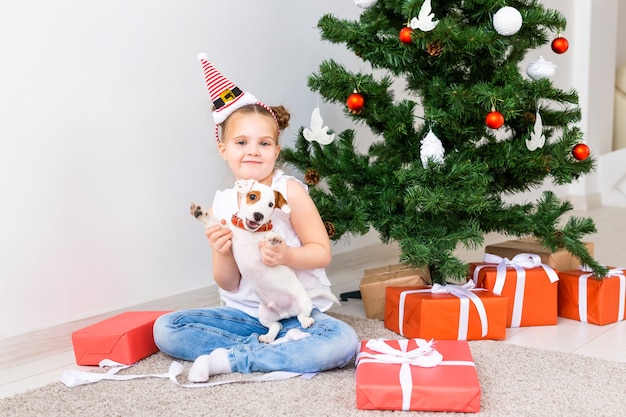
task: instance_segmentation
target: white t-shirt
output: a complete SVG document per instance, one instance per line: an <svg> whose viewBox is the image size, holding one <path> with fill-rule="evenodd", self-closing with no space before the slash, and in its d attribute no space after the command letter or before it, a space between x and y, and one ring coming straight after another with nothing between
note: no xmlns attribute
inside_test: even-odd
<svg viewBox="0 0 626 417"><path fill-rule="evenodd" d="M245 276L242 276L238 289L231 292L219 289L220 296L226 306L237 308L254 317L258 317L258 309L260 301ZM216 192L213 203L213 212L220 219L230 220L231 216L238 212L238 197L236 189L234 188ZM273 227L273 231L282 236L288 246L299 248L302 244L291 224L289 215L277 208L273 213L271 219ZM328 279L324 268L308 270L293 269L298 278L304 285L307 290L320 289L326 289L330 292L331 283ZM271 188L281 193L289 204L289 196L287 192L287 183L291 180L296 181L307 190L307 186L294 177L286 175L279 169L275 169L272 181ZM313 305L321 311L326 311L332 306L333 302L327 299L318 297L313 299Z"/></svg>

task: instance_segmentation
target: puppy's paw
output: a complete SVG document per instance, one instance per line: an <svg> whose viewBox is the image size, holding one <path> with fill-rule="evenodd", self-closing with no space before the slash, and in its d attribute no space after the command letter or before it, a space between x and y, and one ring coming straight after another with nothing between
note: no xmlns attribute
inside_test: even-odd
<svg viewBox="0 0 626 417"><path fill-rule="evenodd" d="M206 216L206 212L202 209L202 207L194 203L190 205L190 212L195 218L199 218L202 216Z"/></svg>
<svg viewBox="0 0 626 417"><path fill-rule="evenodd" d="M270 245L275 246L281 243L282 243L283 240L281 236L277 234L272 232L266 238L266 240Z"/></svg>
<svg viewBox="0 0 626 417"><path fill-rule="evenodd" d="M299 321L302 327L305 328L305 329L310 327L315 321L312 317L299 315L298 318Z"/></svg>
<svg viewBox="0 0 626 417"><path fill-rule="evenodd" d="M276 338L282 327L282 323L275 321L268 321L263 320L260 316L260 322L265 326L269 328L267 334L257 336L260 342L269 344L273 342Z"/></svg>
<svg viewBox="0 0 626 417"><path fill-rule="evenodd" d="M275 345L291 341L295 341L304 339L312 335L304 332L298 328L294 328L289 330L288 330L285 336L278 338L271 343Z"/></svg>
<svg viewBox="0 0 626 417"><path fill-rule="evenodd" d="M200 222L207 228L208 228L220 223L219 222L216 217L212 215L200 206L196 204L192 204L190 208L190 214L194 217Z"/></svg>

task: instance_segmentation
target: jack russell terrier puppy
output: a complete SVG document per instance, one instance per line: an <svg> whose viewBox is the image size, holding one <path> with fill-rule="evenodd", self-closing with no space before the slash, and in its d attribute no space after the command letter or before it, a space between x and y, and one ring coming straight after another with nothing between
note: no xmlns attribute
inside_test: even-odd
<svg viewBox="0 0 626 417"><path fill-rule="evenodd" d="M233 215L231 223L227 225L233 231L232 244L233 255L241 273L249 279L253 289L261 301L259 308L259 322L269 329L267 334L258 336L262 343L270 343L274 341L282 327L279 320L296 316L303 328L309 328L314 322L311 313L313 307L312 298L323 297L340 304L338 298L327 290L317 290L307 291L292 269L286 265L268 266L263 263L258 245L263 238L273 245L281 243L282 237L271 231L270 219L274 209L279 208L289 214L290 209L285 198L281 193L255 180L239 180L234 184L241 196L239 213ZM219 219L195 204L191 204L191 214L204 224L207 229L219 223Z"/></svg>

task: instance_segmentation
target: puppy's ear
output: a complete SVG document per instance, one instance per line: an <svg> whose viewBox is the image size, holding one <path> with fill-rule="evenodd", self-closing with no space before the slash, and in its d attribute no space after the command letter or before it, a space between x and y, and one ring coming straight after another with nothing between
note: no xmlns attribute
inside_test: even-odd
<svg viewBox="0 0 626 417"><path fill-rule="evenodd" d="M253 185L256 181L254 180L249 179L247 180L237 180L235 183L235 187L239 193L245 193L249 192Z"/></svg>
<svg viewBox="0 0 626 417"><path fill-rule="evenodd" d="M274 191L275 197L275 204L276 208L280 208L285 213L289 214L291 210L285 198L280 192L276 191Z"/></svg>

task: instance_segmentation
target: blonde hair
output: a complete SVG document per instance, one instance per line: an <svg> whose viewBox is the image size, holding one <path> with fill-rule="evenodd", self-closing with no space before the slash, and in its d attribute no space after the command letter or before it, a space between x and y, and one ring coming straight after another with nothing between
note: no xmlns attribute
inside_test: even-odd
<svg viewBox="0 0 626 417"><path fill-rule="evenodd" d="M277 134L279 135L284 129L288 127L291 115L287 109L283 106L264 106L258 103L254 103L243 106L237 109L223 121L220 125L222 133L226 128L231 115L238 113L245 113L250 114L254 113L268 116L273 118L277 125Z"/></svg>

